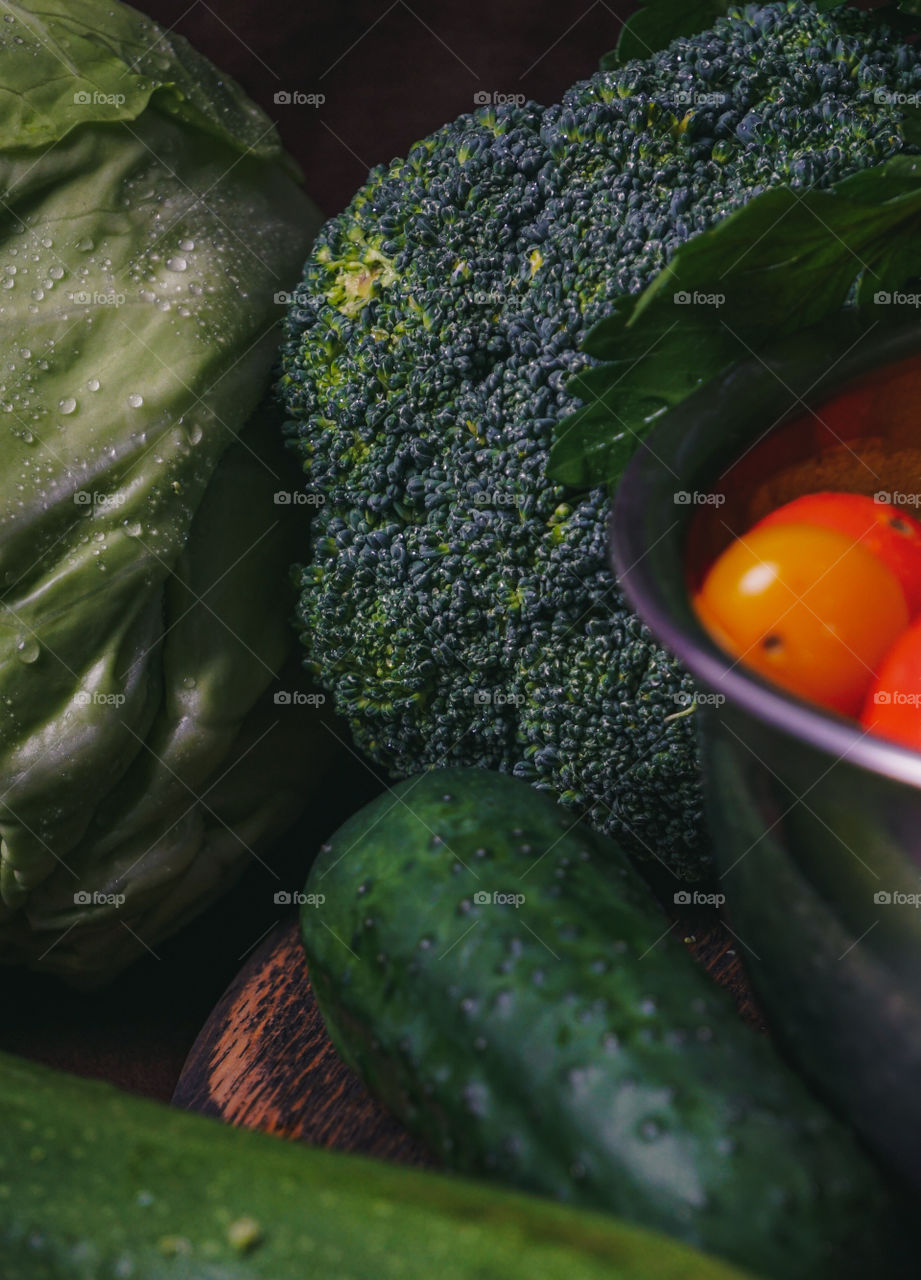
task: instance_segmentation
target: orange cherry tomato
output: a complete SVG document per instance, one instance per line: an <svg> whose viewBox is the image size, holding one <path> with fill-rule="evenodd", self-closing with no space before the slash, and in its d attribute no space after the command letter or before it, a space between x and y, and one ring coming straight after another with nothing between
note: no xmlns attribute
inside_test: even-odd
<svg viewBox="0 0 921 1280"><path fill-rule="evenodd" d="M732 543L710 568L699 594L701 622L712 627L715 639L749 666L796 694L848 715L857 716L881 661L910 620L904 594L893 572L862 545L841 532L808 524L784 524L752 531Z"/></svg>
<svg viewBox="0 0 921 1280"><path fill-rule="evenodd" d="M873 732L921 751L921 622L916 622L899 636L883 662L876 681L868 693L861 716L861 723Z"/></svg>
<svg viewBox="0 0 921 1280"><path fill-rule="evenodd" d="M822 492L803 496L788 503L772 512L753 528L758 529L793 523L811 524L837 530L858 541L885 563L894 574L903 588L912 619L921 613L921 522L892 504L859 494L839 492Z"/></svg>

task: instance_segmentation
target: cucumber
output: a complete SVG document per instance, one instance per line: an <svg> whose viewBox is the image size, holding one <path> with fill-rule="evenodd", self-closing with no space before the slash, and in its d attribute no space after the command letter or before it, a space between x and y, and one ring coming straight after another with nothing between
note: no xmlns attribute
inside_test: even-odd
<svg viewBox="0 0 921 1280"><path fill-rule="evenodd" d="M848 1131L780 1060L769 1041L743 1025L728 994L713 984L676 939L647 887L614 842L588 829L521 780L479 769L444 769L408 780L363 808L324 845L309 877L300 923L316 996L337 1050L382 1101L455 1170L475 1173L578 1205L607 1210L780 1280L914 1273L901 1259L902 1215L890 1190Z"/></svg>
<svg viewBox="0 0 921 1280"><path fill-rule="evenodd" d="M741 1273L675 1243L598 1216L455 1179L288 1143L120 1093L107 1087L0 1054L0 1274L4 1280L328 1280L433 1280L687 1280L745 1280Z"/></svg>

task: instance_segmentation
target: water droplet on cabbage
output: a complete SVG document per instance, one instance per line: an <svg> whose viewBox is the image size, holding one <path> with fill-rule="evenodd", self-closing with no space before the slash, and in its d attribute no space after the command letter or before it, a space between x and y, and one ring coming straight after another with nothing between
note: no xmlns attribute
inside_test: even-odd
<svg viewBox="0 0 921 1280"><path fill-rule="evenodd" d="M126 534L131 537L139 537L143 529L139 521L133 520L127 520L123 522Z"/></svg>
<svg viewBox="0 0 921 1280"><path fill-rule="evenodd" d="M16 647L16 655L19 660L26 664L32 664L37 660L40 654L40 646L33 636L19 637Z"/></svg>
<svg viewBox="0 0 921 1280"><path fill-rule="evenodd" d="M184 272L187 268L188 264L186 258L179 256L168 258L166 265L168 269L177 272Z"/></svg>
<svg viewBox="0 0 921 1280"><path fill-rule="evenodd" d="M100 382L98 378L92 378L87 381L86 385L89 390L93 392L98 391L100 387Z"/></svg>
<svg viewBox="0 0 921 1280"><path fill-rule="evenodd" d="M137 393L128 394L127 401L128 405L133 408L139 408L143 406L144 402L143 396Z"/></svg>
<svg viewBox="0 0 921 1280"><path fill-rule="evenodd" d="M71 397L61 399L58 403L58 407L60 412L66 416L75 412L77 408L77 402L75 398Z"/></svg>

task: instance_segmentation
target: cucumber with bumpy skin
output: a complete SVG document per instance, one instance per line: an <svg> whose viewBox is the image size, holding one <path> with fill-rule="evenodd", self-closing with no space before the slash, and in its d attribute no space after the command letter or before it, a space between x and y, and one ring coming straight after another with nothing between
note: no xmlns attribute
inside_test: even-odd
<svg viewBox="0 0 921 1280"><path fill-rule="evenodd" d="M0 1054L0 1275L6 1280L327 1280L546 1280L746 1280L739 1272L684 1247L608 1219L459 1180L311 1148L236 1129Z"/></svg>
<svg viewBox="0 0 921 1280"><path fill-rule="evenodd" d="M302 931L315 991L330 1034L341 1054L389 1108L450 1165L583 1206L605 1209L781 1280L902 1274L894 1242L901 1234L886 1186L852 1137L777 1056L770 1042L741 1023L730 997L711 982L676 939L643 881L613 841L577 824L550 799L508 775L473 769L445 769L407 780L360 811L324 846L307 883L319 904L302 907Z"/></svg>

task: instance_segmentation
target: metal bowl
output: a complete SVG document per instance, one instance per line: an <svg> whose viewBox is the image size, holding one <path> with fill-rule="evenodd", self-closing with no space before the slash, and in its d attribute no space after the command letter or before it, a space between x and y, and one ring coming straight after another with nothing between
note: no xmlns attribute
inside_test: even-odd
<svg viewBox="0 0 921 1280"><path fill-rule="evenodd" d="M612 514L611 545L614 566L629 600L657 637L695 677L700 691L697 709L707 817L730 923L764 1012L788 1055L888 1163L921 1187L921 773L921 755L865 733L857 724L797 699L730 659L704 632L691 606L692 590L717 551L773 507L801 493L827 488L891 493L915 515L921 500L921 326L876 331L854 342L853 330L831 331L822 339L790 344L702 389L671 414L638 450L620 485Z"/></svg>

